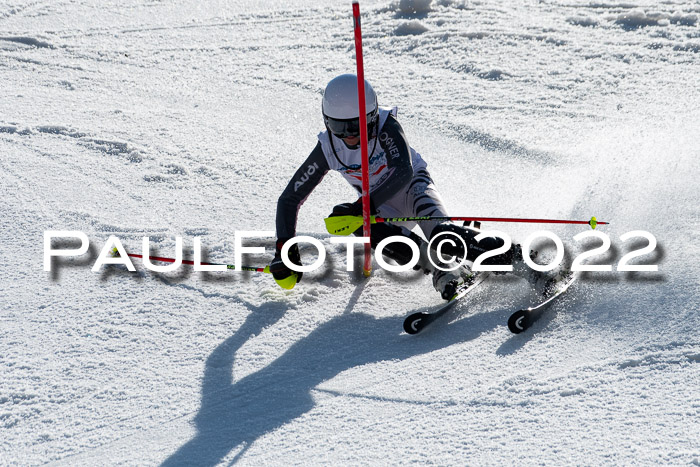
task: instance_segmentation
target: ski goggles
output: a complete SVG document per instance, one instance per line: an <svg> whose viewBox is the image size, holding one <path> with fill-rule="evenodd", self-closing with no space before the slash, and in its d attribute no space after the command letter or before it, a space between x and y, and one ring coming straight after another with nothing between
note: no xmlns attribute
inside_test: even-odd
<svg viewBox="0 0 700 467"><path fill-rule="evenodd" d="M360 135L360 127L359 118L349 119L336 119L326 116L324 116L325 123L329 131L337 137L342 139L352 137L356 137ZM377 119L377 110L367 114L367 132L368 136L371 136L373 127Z"/></svg>

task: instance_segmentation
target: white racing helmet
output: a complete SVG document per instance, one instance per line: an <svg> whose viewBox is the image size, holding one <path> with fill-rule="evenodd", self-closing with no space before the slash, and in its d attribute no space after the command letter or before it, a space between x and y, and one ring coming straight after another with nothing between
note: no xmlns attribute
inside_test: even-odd
<svg viewBox="0 0 700 467"><path fill-rule="evenodd" d="M330 81L325 89L322 101L322 111L325 125L329 131L339 138L345 138L360 135L359 125L358 92L357 76L353 74L343 74ZM377 97L371 85L365 79L365 103L367 115L367 126L369 138L372 134L371 130L378 121L378 112Z"/></svg>

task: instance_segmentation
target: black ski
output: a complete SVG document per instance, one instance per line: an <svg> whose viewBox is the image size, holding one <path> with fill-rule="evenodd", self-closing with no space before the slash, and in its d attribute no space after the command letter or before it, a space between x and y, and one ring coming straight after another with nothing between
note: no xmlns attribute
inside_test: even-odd
<svg viewBox="0 0 700 467"><path fill-rule="evenodd" d="M447 302L434 311L430 312L420 312L409 315L404 321L403 328L409 334L417 334L431 323L443 315L459 300L471 292L488 277L489 273L481 273L473 276L458 287L454 296Z"/></svg>
<svg viewBox="0 0 700 467"><path fill-rule="evenodd" d="M577 274L572 274L557 290L553 295L538 305L523 310L519 310L512 314L508 320L508 326L511 332L517 334L522 332L529 328L535 321L541 317L545 310L547 310L556 299L562 295L577 279Z"/></svg>

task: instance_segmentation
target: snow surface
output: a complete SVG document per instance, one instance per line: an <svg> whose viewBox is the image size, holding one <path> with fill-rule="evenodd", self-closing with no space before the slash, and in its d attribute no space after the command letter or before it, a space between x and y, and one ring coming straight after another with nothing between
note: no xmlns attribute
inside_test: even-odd
<svg viewBox="0 0 700 467"><path fill-rule="evenodd" d="M277 197L322 130L319 93L334 75L355 71L350 2L301 0L56 2L6 0L0 10L0 186L2 213L0 253L0 464L134 465L289 464L700 464L699 170L700 148L700 5L690 2L547 1L510 3L495 0L369 1L362 2L366 74L386 106L395 105L412 146L423 154L451 212L462 215L604 219L614 248L596 261L611 265L645 241L620 241L623 233L646 229L657 237L658 247L639 261L659 263L659 273L590 273L529 332L515 336L506 329L507 316L533 298L522 282L498 277L432 329L413 337L400 332L405 315L441 302L426 277L376 270L369 281L344 270L345 251L329 244L327 266L310 274L291 292L278 288L268 275L251 273L151 273L136 259L136 274L118 265L89 271L109 235L117 235L130 252L140 253L142 236L149 236L155 253L172 256L176 236L183 236L188 252L198 235L211 261L232 262L235 230L273 230ZM329 175L301 209L298 231L328 241L321 221L334 204L354 199L352 190L337 175ZM78 259L55 259L52 273L43 271L43 235L45 230L82 230L91 238L90 252ZM570 226L492 224L520 239L542 228L558 233L574 254L580 246L571 238L583 229ZM250 258L250 263L267 264L273 240L264 240L268 254ZM310 263L315 253L305 247L303 257Z"/></svg>

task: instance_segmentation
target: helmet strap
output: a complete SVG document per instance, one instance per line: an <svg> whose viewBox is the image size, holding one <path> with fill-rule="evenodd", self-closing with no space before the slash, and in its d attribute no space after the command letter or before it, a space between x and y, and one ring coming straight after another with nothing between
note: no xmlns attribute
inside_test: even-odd
<svg viewBox="0 0 700 467"><path fill-rule="evenodd" d="M328 126L324 124L326 127L329 140L333 153L336 159L342 166L348 170L352 170L352 169L343 163L339 158L335 149L333 141L332 133L328 127Z"/></svg>
<svg viewBox="0 0 700 467"><path fill-rule="evenodd" d="M339 164L348 170L353 170L346 165L342 162L337 154L333 141L333 134L325 123L323 124L326 128L330 144L334 155ZM375 141L372 151L369 155L368 159L369 158L371 159L375 152L378 138L376 134L378 131L378 117L373 127L373 133Z"/></svg>

